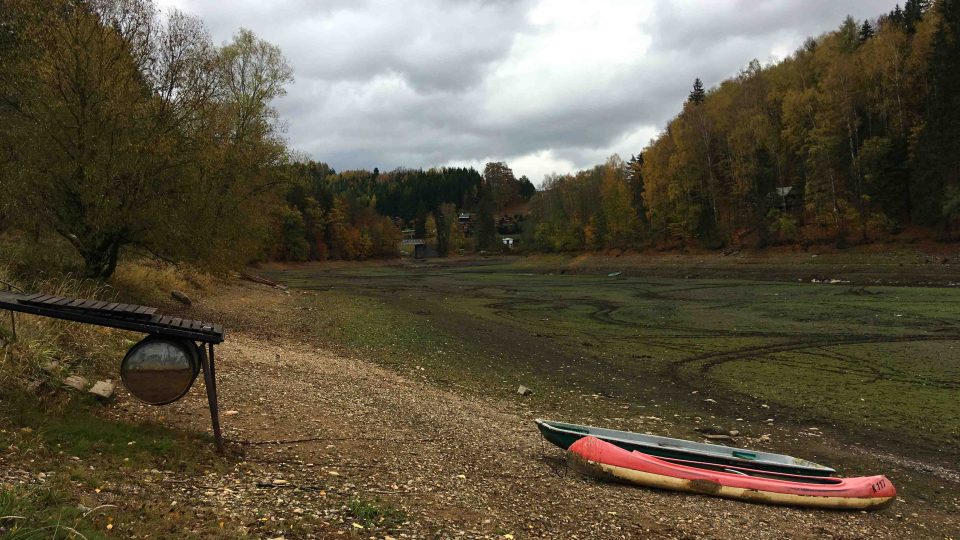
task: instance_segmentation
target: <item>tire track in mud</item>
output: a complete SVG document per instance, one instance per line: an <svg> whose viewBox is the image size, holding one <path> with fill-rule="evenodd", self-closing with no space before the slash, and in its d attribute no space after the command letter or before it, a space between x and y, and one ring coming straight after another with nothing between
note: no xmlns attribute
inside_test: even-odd
<svg viewBox="0 0 960 540"><path fill-rule="evenodd" d="M867 335L798 340L789 342L748 347L725 351L698 354L672 363L667 368L667 374L675 383L684 384L683 371L688 365L703 362L698 371L705 374L716 367L728 362L743 360L752 360L773 354L796 351L807 351L826 347L872 343L904 343L924 341L960 341L960 334L945 334L939 335L917 334L898 336L889 336L871 334ZM958 388L960 384L949 381L927 381L925 382L945 383L947 388ZM919 381L902 381L914 383Z"/></svg>

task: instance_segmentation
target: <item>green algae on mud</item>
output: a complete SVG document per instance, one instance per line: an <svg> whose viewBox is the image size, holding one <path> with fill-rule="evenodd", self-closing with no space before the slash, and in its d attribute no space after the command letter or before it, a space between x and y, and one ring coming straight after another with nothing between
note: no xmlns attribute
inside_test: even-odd
<svg viewBox="0 0 960 540"><path fill-rule="evenodd" d="M559 272L525 260L495 259L436 264L323 267L312 265L270 271L270 275L293 287L318 291L300 300L309 311L300 328L325 342L368 353L382 362L424 371L440 381L486 393L507 393L521 383L536 389L535 403L556 410L577 410L602 417L617 414L597 397L615 398L616 406L656 404L657 414L674 413L750 417L759 422L771 415L800 424L813 422L833 428L853 438L906 454L919 451L951 461L960 440L960 358L956 357L960 343L960 290L952 288L890 287L746 280L727 278L694 279Z"/></svg>

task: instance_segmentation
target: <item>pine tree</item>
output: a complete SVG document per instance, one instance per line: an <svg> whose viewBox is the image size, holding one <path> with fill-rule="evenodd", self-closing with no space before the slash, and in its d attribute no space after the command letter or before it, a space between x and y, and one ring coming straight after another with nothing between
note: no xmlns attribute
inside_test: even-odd
<svg viewBox="0 0 960 540"><path fill-rule="evenodd" d="M646 206L644 198L644 188L643 169L644 161L643 154L641 153L631 157L627 164L627 179L631 190L633 206L636 210L639 221L643 226L647 225Z"/></svg>
<svg viewBox="0 0 960 540"><path fill-rule="evenodd" d="M841 50L846 53L851 53L856 50L862 41L859 37L858 27L855 21L851 16L847 16L838 31L841 45Z"/></svg>
<svg viewBox="0 0 960 540"><path fill-rule="evenodd" d="M954 192L960 184L960 0L944 0L940 5L941 19L936 33L928 71L931 87L923 129L916 151L917 164L910 197L914 202L914 219L925 224L941 223L948 205L943 201L946 194Z"/></svg>
<svg viewBox="0 0 960 540"><path fill-rule="evenodd" d="M924 14L929 7L929 0L907 0L904 6L903 15L903 26L908 33L912 33L916 31L916 26L922 19Z"/></svg>
<svg viewBox="0 0 960 540"><path fill-rule="evenodd" d="M887 15L887 19L897 26L903 27L905 20L904 13L899 4L896 4L894 9Z"/></svg>
<svg viewBox="0 0 960 540"><path fill-rule="evenodd" d="M705 99L706 95L702 82L699 78L696 78L694 82L692 91L690 93L687 101L695 105L701 105Z"/></svg>
<svg viewBox="0 0 960 540"><path fill-rule="evenodd" d="M864 20L859 32L859 36L861 44L865 42L874 36L874 31L873 27L868 20Z"/></svg>

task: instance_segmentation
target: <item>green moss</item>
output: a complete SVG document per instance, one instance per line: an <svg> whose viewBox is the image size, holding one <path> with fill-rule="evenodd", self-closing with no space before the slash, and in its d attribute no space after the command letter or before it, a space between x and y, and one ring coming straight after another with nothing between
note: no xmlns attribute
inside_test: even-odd
<svg viewBox="0 0 960 540"><path fill-rule="evenodd" d="M904 450L955 445L960 427L960 400L955 400L960 363L954 348L960 346L960 290L949 288L878 287L721 279L689 279L549 273L553 260L543 266L529 260L444 266L339 268L328 272L311 266L274 275L294 286L319 291L301 300L312 315L301 324L316 336L391 365L424 370L429 377L483 394L510 395L520 383L535 389L527 405L573 416L623 416L622 406L649 406L683 416L717 413L716 407L706 408L696 389L722 398L733 415L760 400L798 422L821 421Z"/></svg>

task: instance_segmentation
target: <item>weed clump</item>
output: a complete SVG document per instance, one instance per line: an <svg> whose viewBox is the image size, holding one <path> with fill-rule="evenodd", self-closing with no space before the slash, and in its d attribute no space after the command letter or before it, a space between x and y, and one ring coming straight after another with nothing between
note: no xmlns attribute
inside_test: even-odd
<svg viewBox="0 0 960 540"><path fill-rule="evenodd" d="M377 499L369 500L371 499L355 498L349 502L347 507L350 514L361 524L366 527L379 527L389 529L400 525L406 521L407 517L405 513L391 504Z"/></svg>

